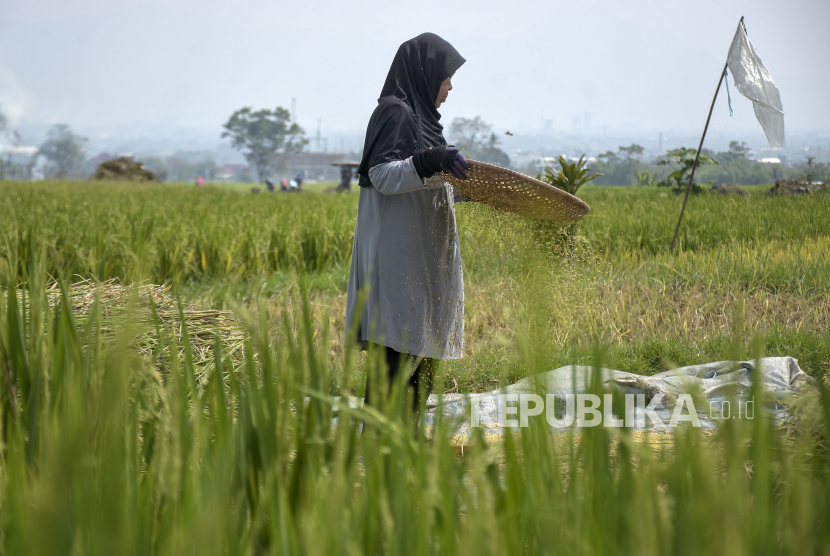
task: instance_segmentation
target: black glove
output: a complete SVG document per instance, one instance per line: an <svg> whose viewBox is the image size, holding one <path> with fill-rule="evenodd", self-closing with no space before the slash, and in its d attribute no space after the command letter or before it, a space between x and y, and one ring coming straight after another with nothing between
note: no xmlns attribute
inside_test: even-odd
<svg viewBox="0 0 830 556"><path fill-rule="evenodd" d="M458 151L454 146L442 146L440 147L433 147L425 151L416 152L413 156L413 163L417 173L421 179L432 177L435 174L442 171L448 172L461 179L467 179L462 170L469 169L470 166L466 159Z"/></svg>

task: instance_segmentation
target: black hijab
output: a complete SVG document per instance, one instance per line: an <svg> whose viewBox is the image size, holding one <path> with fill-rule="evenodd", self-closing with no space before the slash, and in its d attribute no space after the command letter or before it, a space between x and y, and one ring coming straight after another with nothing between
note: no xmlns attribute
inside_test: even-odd
<svg viewBox="0 0 830 556"><path fill-rule="evenodd" d="M434 106L442 81L453 74L466 60L446 41L433 33L425 33L402 44L399 48L392 63L375 110L368 125L361 164L358 169L359 185L363 187L372 186L368 174L370 168L381 163L396 160L403 160L413 155L416 151L447 144L442 134L443 126L439 123L440 114Z"/></svg>

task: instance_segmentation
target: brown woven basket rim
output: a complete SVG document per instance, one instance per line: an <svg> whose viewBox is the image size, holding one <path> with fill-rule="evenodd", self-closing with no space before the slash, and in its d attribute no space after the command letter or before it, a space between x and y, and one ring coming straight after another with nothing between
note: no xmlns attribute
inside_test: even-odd
<svg viewBox="0 0 830 556"><path fill-rule="evenodd" d="M472 160L468 160L471 166L478 167L489 172L501 174L519 179L561 197L574 205L579 206L584 214L582 216L589 214L591 208L584 201L569 193L556 187L527 175L493 164ZM445 173L445 175L453 179L452 176Z"/></svg>

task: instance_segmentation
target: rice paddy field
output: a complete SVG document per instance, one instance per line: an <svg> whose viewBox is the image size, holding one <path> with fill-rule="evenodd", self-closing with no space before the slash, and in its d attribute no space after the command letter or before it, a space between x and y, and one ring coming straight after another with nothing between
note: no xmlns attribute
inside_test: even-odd
<svg viewBox="0 0 830 556"><path fill-rule="evenodd" d="M580 363L648 374L687 364L770 355L792 355L815 380L791 408L793 418L783 425L766 416L728 421L712 434L684 428L665 436L599 427L553 436L543 424L519 430L495 445L478 438L461 459L450 448L452 424L440 420L429 434L415 425L398 386L378 408L341 407L333 396L362 395L367 374L381 372L379 358L346 347L343 312L358 195L255 194L210 187L53 182L0 184L0 514L0 554L712 554L830 553L830 454L827 442L830 400L825 374L830 368L830 195L770 198L757 186L748 197L702 195L689 200L676 254L668 250L682 199L655 188L586 186L579 191L592 213L572 229L558 228L466 203L456 205L465 277L465 358L440 365L439 392L482 392L565 364Z"/></svg>

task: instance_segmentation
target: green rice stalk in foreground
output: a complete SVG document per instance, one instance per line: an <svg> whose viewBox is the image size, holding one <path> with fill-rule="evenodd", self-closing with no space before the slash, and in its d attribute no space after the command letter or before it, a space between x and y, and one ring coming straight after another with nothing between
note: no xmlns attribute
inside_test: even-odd
<svg viewBox="0 0 830 556"><path fill-rule="evenodd" d="M727 420L714 437L686 428L670 436L645 436L624 429L590 428L577 435L551 433L538 419L495 446L478 441L462 460L449 449L450 423L439 420L430 440L416 431L405 403L385 403L376 408L350 409L328 398L324 387L333 380L324 350L314 340L307 291L302 294L303 314L275 341L262 321L249 323L244 360L233 366L217 341L212 367L196 381L187 326L178 337L160 328L157 349L145 357L130 344L142 323L129 317L109 335L102 330L101 303L94 303L83 326L75 318L65 286L60 303L49 309L43 263L32 256L26 272L26 312L18 301L16 273L7 273L0 311L0 433L0 554L319 554L552 553L575 554L761 554L821 553L830 550L830 461L825 432L830 421L830 395L821 379L800 427L781 429L759 409L756 420ZM523 320L538 331L522 335L521 358L530 373L548 370L544 356L545 316L533 314L530 305ZM352 359L341 379L348 386L354 371ZM591 391L603 394L603 384L595 379ZM596 348L593 362L603 364L602 349ZM376 357L368 364L377 368L383 363ZM403 400L399 389L388 398Z"/></svg>

